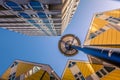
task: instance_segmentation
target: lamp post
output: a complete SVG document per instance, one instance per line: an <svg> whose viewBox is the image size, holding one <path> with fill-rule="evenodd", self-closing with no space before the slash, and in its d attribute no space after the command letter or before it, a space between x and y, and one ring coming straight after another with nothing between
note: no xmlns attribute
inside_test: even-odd
<svg viewBox="0 0 120 80"><path fill-rule="evenodd" d="M120 67L120 52L118 51L113 50L109 49L105 49L93 48L89 46L84 46L82 47L80 42L79 38L78 38L75 36L71 34L68 34L64 36L59 40L59 49L64 55L68 56L72 56L78 53L79 50L84 52L84 53L98 58L104 61L112 64L118 67Z"/></svg>

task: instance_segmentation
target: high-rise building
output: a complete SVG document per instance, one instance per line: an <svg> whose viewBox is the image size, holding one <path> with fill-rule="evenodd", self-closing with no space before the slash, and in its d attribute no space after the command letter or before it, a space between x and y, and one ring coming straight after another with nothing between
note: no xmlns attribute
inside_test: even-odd
<svg viewBox="0 0 120 80"><path fill-rule="evenodd" d="M114 49L119 49L120 47L120 36L119 38L120 32L120 9L115 9L117 10L113 10L99 13L95 14L91 23L91 26L90 27L87 35L86 38L84 45L84 46L88 46L91 47L89 46L100 48L104 48L102 49L107 48L112 49L116 48Z"/></svg>
<svg viewBox="0 0 120 80"><path fill-rule="evenodd" d="M31 62L23 61L19 60L15 60L17 61L13 61L15 62L11 65L10 66L3 74L1 78L5 79L6 80L60 80L59 76L55 73L55 72L50 66L46 64L42 64Z"/></svg>
<svg viewBox="0 0 120 80"><path fill-rule="evenodd" d="M62 34L67 26L70 22L77 8L78 4L80 0L0 0L0 27L3 28L20 33L32 36L58 36Z"/></svg>
<svg viewBox="0 0 120 80"><path fill-rule="evenodd" d="M106 63L106 65L91 63L86 61L74 60L68 60L68 61L62 75L62 80L120 80L120 74L119 76L120 72L120 69L116 67L111 65L107 65Z"/></svg>

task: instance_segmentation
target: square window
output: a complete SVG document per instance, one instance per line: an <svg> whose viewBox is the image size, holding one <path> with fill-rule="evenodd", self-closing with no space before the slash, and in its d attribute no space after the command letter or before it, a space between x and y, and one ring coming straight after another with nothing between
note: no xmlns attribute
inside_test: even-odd
<svg viewBox="0 0 120 80"><path fill-rule="evenodd" d="M74 65L77 63L73 62L71 63Z"/></svg>
<svg viewBox="0 0 120 80"><path fill-rule="evenodd" d="M99 70L103 73L102 74L106 75L107 74L103 69Z"/></svg>
<svg viewBox="0 0 120 80"><path fill-rule="evenodd" d="M90 35L89 39L95 38L97 36L93 33L90 33Z"/></svg>
<svg viewBox="0 0 120 80"><path fill-rule="evenodd" d="M33 10L43 10L42 5L39 1L30 1L30 3L29 3Z"/></svg>
<svg viewBox="0 0 120 80"><path fill-rule="evenodd" d="M105 32L105 30L101 28L100 27L100 31Z"/></svg>
<svg viewBox="0 0 120 80"><path fill-rule="evenodd" d="M79 75L75 74L74 77L77 78L78 76Z"/></svg>
<svg viewBox="0 0 120 80"><path fill-rule="evenodd" d="M81 75L81 72L79 72L78 75Z"/></svg>
<svg viewBox="0 0 120 80"><path fill-rule="evenodd" d="M110 72L114 70L116 68L114 67L103 67L109 72Z"/></svg>
<svg viewBox="0 0 120 80"><path fill-rule="evenodd" d="M83 76L81 76L81 80L85 80Z"/></svg>
<svg viewBox="0 0 120 80"><path fill-rule="evenodd" d="M76 80L80 80L78 77Z"/></svg>
<svg viewBox="0 0 120 80"><path fill-rule="evenodd" d="M96 75L100 78L103 76L98 72L96 72Z"/></svg>
<svg viewBox="0 0 120 80"><path fill-rule="evenodd" d="M14 64L12 64L11 68L15 67L14 66Z"/></svg>

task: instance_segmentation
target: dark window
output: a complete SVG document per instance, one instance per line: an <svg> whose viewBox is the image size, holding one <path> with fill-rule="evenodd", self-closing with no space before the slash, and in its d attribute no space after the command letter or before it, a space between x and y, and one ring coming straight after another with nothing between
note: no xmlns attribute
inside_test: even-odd
<svg viewBox="0 0 120 80"><path fill-rule="evenodd" d="M15 62L11 65L11 69L12 68L18 64L19 63Z"/></svg>
<svg viewBox="0 0 120 80"><path fill-rule="evenodd" d="M15 78L16 72L10 75L8 80L15 80Z"/></svg>
<svg viewBox="0 0 120 80"><path fill-rule="evenodd" d="M97 76L100 78L103 76L98 72L96 72Z"/></svg>
<svg viewBox="0 0 120 80"><path fill-rule="evenodd" d="M70 60L68 67L69 68L75 65L77 63L75 62L71 62Z"/></svg>
<svg viewBox="0 0 120 80"><path fill-rule="evenodd" d="M14 67L14 64L12 64L11 68Z"/></svg>
<svg viewBox="0 0 120 80"><path fill-rule="evenodd" d="M71 66L71 64L69 64L68 67L69 69Z"/></svg>
<svg viewBox="0 0 120 80"><path fill-rule="evenodd" d="M91 39L97 36L93 33L90 33L90 35L89 39Z"/></svg>
<svg viewBox="0 0 120 80"><path fill-rule="evenodd" d="M13 75L12 80L15 80L15 76L14 77Z"/></svg>
<svg viewBox="0 0 120 80"><path fill-rule="evenodd" d="M49 20L43 20L44 23L49 23Z"/></svg>
<svg viewBox="0 0 120 80"><path fill-rule="evenodd" d="M106 71L110 72L114 70L116 68L114 67L103 67L107 70Z"/></svg>
<svg viewBox="0 0 120 80"><path fill-rule="evenodd" d="M103 73L102 74L106 75L106 73L103 69L99 70Z"/></svg>
<svg viewBox="0 0 120 80"><path fill-rule="evenodd" d="M28 20L28 22L32 23L36 23L35 20Z"/></svg>
<svg viewBox="0 0 120 80"><path fill-rule="evenodd" d="M76 73L74 76L76 79L78 77Z"/></svg>
<svg viewBox="0 0 120 80"><path fill-rule="evenodd" d="M85 80L83 76L81 76L81 80Z"/></svg>
<svg viewBox="0 0 120 80"><path fill-rule="evenodd" d="M30 1L30 3L29 3L33 10L43 10L42 5L39 1Z"/></svg>
<svg viewBox="0 0 120 80"><path fill-rule="evenodd" d="M76 80L80 80L78 77Z"/></svg>
<svg viewBox="0 0 120 80"><path fill-rule="evenodd" d="M30 18L32 17L27 14L28 13L21 12L20 11L19 15L24 18Z"/></svg>
<svg viewBox="0 0 120 80"><path fill-rule="evenodd" d="M79 72L78 75L81 75L81 72Z"/></svg>
<svg viewBox="0 0 120 80"><path fill-rule="evenodd" d="M16 72L12 74L13 75L17 74L16 73Z"/></svg>
<svg viewBox="0 0 120 80"><path fill-rule="evenodd" d="M17 63L19 62L14 62L15 65L19 64Z"/></svg>
<svg viewBox="0 0 120 80"><path fill-rule="evenodd" d="M11 75L8 76L11 77Z"/></svg>
<svg viewBox="0 0 120 80"><path fill-rule="evenodd" d="M74 65L77 63L73 62L71 63Z"/></svg>
<svg viewBox="0 0 120 80"><path fill-rule="evenodd" d="M105 30L101 28L100 27L100 31L105 32Z"/></svg>
<svg viewBox="0 0 120 80"><path fill-rule="evenodd" d="M11 1L7 1L5 4L6 6L11 8L12 10L17 11L21 11L22 9L20 5L16 3Z"/></svg>
<svg viewBox="0 0 120 80"><path fill-rule="evenodd" d="M99 31L95 31L96 34L100 34L102 32Z"/></svg>
<svg viewBox="0 0 120 80"><path fill-rule="evenodd" d="M39 12L37 13L40 18L47 18L47 15L46 14L42 12Z"/></svg>
<svg viewBox="0 0 120 80"><path fill-rule="evenodd" d="M50 76L50 80L56 80L54 76L51 74Z"/></svg>

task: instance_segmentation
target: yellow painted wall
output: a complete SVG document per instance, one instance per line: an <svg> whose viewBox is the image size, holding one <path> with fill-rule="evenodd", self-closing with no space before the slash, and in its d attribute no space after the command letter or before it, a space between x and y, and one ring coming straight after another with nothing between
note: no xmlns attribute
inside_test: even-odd
<svg viewBox="0 0 120 80"><path fill-rule="evenodd" d="M119 35L120 37L120 32L112 28L106 31L94 38L90 40L90 44L88 45L120 45L120 39ZM100 19L96 17L95 16L91 25L91 27L88 33L88 35L85 42L88 40L90 33L97 31L101 28L108 24L108 22L104 20ZM117 18L119 18L120 16L120 10L113 10L111 11L103 12L104 15L111 16ZM120 46L106 46L109 47L116 48L120 48Z"/></svg>
<svg viewBox="0 0 120 80"><path fill-rule="evenodd" d="M74 80L75 79L71 72L69 68L67 67L63 76L62 80Z"/></svg>
<svg viewBox="0 0 120 80"><path fill-rule="evenodd" d="M91 26L92 26L90 30L90 32L94 32L108 24L108 22L104 20L102 20L98 18L94 18L94 19Z"/></svg>
<svg viewBox="0 0 120 80"><path fill-rule="evenodd" d="M34 65L30 64L28 64L20 62L17 67L16 77L20 76L22 74L27 72L31 69L32 69Z"/></svg>
<svg viewBox="0 0 120 80"><path fill-rule="evenodd" d="M42 79L43 80L50 80L50 76L46 71L46 73ZM38 78L38 80L39 80L39 79Z"/></svg>
<svg viewBox="0 0 120 80"><path fill-rule="evenodd" d="M103 14L110 16L112 16L118 18L120 17L120 11L118 10L113 10L111 11L106 12Z"/></svg>
<svg viewBox="0 0 120 80"><path fill-rule="evenodd" d="M108 74L104 77L99 80L120 80L120 70L117 69Z"/></svg>
<svg viewBox="0 0 120 80"><path fill-rule="evenodd" d="M40 80L42 76L45 71L43 70L41 70L37 72L30 76L25 79L26 80ZM44 80L50 80L50 77L48 73L46 72L43 78L41 79Z"/></svg>
<svg viewBox="0 0 120 80"><path fill-rule="evenodd" d="M77 62L76 64L78 67L80 71L85 78L94 73L104 67L102 65L92 64L84 62ZM71 72L69 68L67 66L64 74L62 80L75 80L74 77ZM93 70L93 68L94 68L94 69Z"/></svg>
<svg viewBox="0 0 120 80"><path fill-rule="evenodd" d="M2 78L7 80L10 74L11 68L7 68L9 69L2 75Z"/></svg>
<svg viewBox="0 0 120 80"><path fill-rule="evenodd" d="M93 39L91 40L90 45L118 45L119 44L120 46L120 39L119 35L120 37L120 32L115 30L116 29L110 29L105 32L99 35Z"/></svg>
<svg viewBox="0 0 120 80"><path fill-rule="evenodd" d="M80 70L85 78L99 70L103 67L102 65L90 64L91 63L79 62L78 61L77 65ZM93 69L94 66L95 69Z"/></svg>

